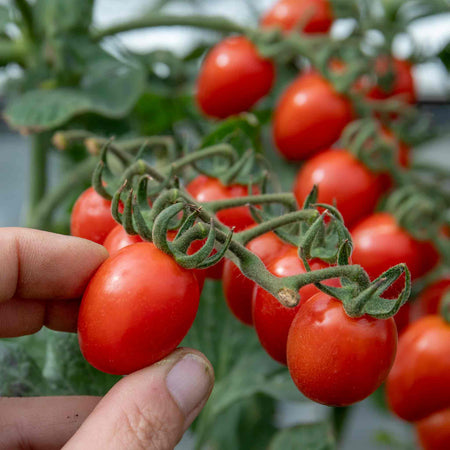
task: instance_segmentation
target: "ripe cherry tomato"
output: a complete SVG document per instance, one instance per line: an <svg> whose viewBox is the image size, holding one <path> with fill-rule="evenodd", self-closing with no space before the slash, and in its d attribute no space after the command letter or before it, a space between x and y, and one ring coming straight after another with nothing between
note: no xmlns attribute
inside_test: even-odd
<svg viewBox="0 0 450 450"><path fill-rule="evenodd" d="M269 93L275 79L275 71L273 63L259 55L256 46L245 37L240 36L236 37L230 37L217 44L208 54L200 71L197 87L197 102L201 110L207 115L219 118L223 118L249 110L252 106Z"/></svg>
<svg viewBox="0 0 450 450"><path fill-rule="evenodd" d="M387 377L395 357L397 342L397 332L393 319L380 320L365 316L358 318L351 318L346 314L340 301L320 292L301 304L290 329L287 344L287 358L289 371L295 384L303 394L314 401L328 405L339 406L349 405L362 400L375 391Z"/></svg>
<svg viewBox="0 0 450 450"><path fill-rule="evenodd" d="M286 159L295 161L307 159L319 151L327 148L337 140L345 126L351 121L353 113L351 104L349 100L335 91L331 84L318 74L313 72L298 76L282 95L275 110L273 126L273 132L276 146L279 151Z"/></svg>
<svg viewBox="0 0 450 450"><path fill-rule="evenodd" d="M403 419L410 421L417 421L450 406L450 326L438 315L428 315L413 323L406 329L399 341L399 345L396 359L387 381L386 390L388 403L393 412Z"/></svg>
<svg viewBox="0 0 450 450"><path fill-rule="evenodd" d="M416 423L415 428L421 445L424 450L448 450L450 447L450 407L444 410L436 413Z"/></svg>
<svg viewBox="0 0 450 450"><path fill-rule="evenodd" d="M131 245L121 250L102 264L88 285L81 303L78 321L78 334L81 351L88 362L101 371L112 374L127 374L152 364L166 356L175 349L190 329L197 312L199 301L199 291L198 284L193 272L182 268L169 256L159 250L151 243L144 242Z"/></svg>
<svg viewBox="0 0 450 450"><path fill-rule="evenodd" d="M331 26L333 21L333 14L331 6L328 0L279 0L264 16L261 22L262 27L268 27L279 26L283 31L288 32L294 30L299 26L303 25L303 31L306 33L327 33Z"/></svg>
<svg viewBox="0 0 450 450"><path fill-rule="evenodd" d="M73 208L71 216L71 235L83 238L102 244L109 233L117 224L114 220L111 214L111 202L106 200L102 197L91 187L84 191L77 200Z"/></svg>
<svg viewBox="0 0 450 450"><path fill-rule="evenodd" d="M259 339L262 346L273 359L282 364L286 365L286 345L289 328L301 304L307 299L319 291L314 285L309 284L300 289L299 292L301 298L300 304L293 308L289 308L282 305L276 298L260 287L256 287L253 293L252 306L253 322ZM270 272L279 277L283 277L300 274L306 272L302 261L299 259L296 248L291 247L272 262L268 268ZM327 264L319 260L311 260L310 265L312 270L316 270L328 267ZM331 280L325 284L336 285L335 280Z"/></svg>
<svg viewBox="0 0 450 450"><path fill-rule="evenodd" d="M413 305L412 312L414 320L427 315L438 314L439 312L440 303L444 295L450 288L450 275L434 282L421 292Z"/></svg>
<svg viewBox="0 0 450 450"><path fill-rule="evenodd" d="M349 151L330 149L313 157L302 166L297 175L293 190L295 196L301 206L315 184L318 186L318 202L333 205L334 201L344 218L346 226L351 226L364 217L373 212L384 190L384 181L381 175L374 174L361 162L356 159Z"/></svg>
<svg viewBox="0 0 450 450"><path fill-rule="evenodd" d="M253 325L252 310L252 295L255 283L244 276L236 265L232 261L226 260L224 265L223 276L223 289L226 301L233 314L243 323L249 325ZM281 253L289 247L280 240L275 233L271 232L260 236L254 239L247 244L247 248L258 256L266 266Z"/></svg>
<svg viewBox="0 0 450 450"><path fill-rule="evenodd" d="M354 248L352 256L352 263L362 265L372 279L376 278L389 268L400 263L406 263L414 280L424 275L437 263L438 253L430 243L417 241L405 230L400 227L393 216L388 213L376 213L363 220L355 226L351 232L353 239ZM399 280L384 294L388 299L390 295L397 296L403 286L403 280Z"/></svg>
<svg viewBox="0 0 450 450"><path fill-rule="evenodd" d="M376 60L375 67L375 71L378 77L386 76L391 70L394 78L391 90L388 92L379 85L374 86L372 80L368 77L362 77L357 86L368 92L366 93L367 97L373 99L382 100L394 96L399 96L405 101L411 104L416 103L416 97L414 85L414 81L412 75L412 65L407 61L400 60L386 56L381 56Z"/></svg>
<svg viewBox="0 0 450 450"><path fill-rule="evenodd" d="M108 235L105 240L103 244L108 251L111 257L121 249L128 246L136 243L143 242L143 241L139 235L128 235L122 225L117 224L113 229Z"/></svg>

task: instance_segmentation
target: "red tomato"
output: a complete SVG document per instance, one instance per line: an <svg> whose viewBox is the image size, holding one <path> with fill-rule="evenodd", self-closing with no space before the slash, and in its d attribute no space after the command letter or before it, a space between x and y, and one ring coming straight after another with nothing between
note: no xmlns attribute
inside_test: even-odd
<svg viewBox="0 0 450 450"><path fill-rule="evenodd" d="M448 450L450 447L450 407L444 410L436 413L416 423L415 428L421 445L424 450Z"/></svg>
<svg viewBox="0 0 450 450"><path fill-rule="evenodd" d="M397 335L395 323L392 319L380 320L365 316L358 318L350 318L345 312L341 302L323 293L319 293L302 303L290 329L287 345L287 358L289 371L295 384L304 395L317 402L332 406L346 406L362 400L375 391L386 378L394 360L397 344Z"/></svg>
<svg viewBox="0 0 450 450"><path fill-rule="evenodd" d="M106 200L102 197L91 187L81 194L74 205L71 216L71 235L83 238L102 244L109 233L117 224L114 220L111 214L111 202Z"/></svg>
<svg viewBox="0 0 450 450"><path fill-rule="evenodd" d="M353 263L361 265L373 280L389 268L400 263L406 263L411 273L411 278L414 280L422 276L431 269L437 263L438 255L431 243L417 241L405 230L399 227L394 217L388 213L376 213L363 220L355 226L351 232L353 239L354 248L352 256ZM403 286L403 280L399 280L384 294L387 298L397 296Z"/></svg>
<svg viewBox="0 0 450 450"><path fill-rule="evenodd" d="M224 265L223 276L223 289L226 301L233 314L243 323L249 325L253 325L252 310L252 295L255 283L244 276L236 265L231 260L226 260ZM289 248L275 233L271 232L260 236L254 239L247 244L247 248L258 256L266 266L274 259L285 249Z"/></svg>
<svg viewBox="0 0 450 450"><path fill-rule="evenodd" d="M304 202L314 185L318 185L318 202L333 205L334 201L344 218L347 227L353 225L360 219L373 212L384 190L384 182L382 176L372 173L363 163L359 161L349 152L342 149L336 150L330 149L313 157L302 166L297 175L293 190L295 197L301 206Z"/></svg>
<svg viewBox="0 0 450 450"><path fill-rule="evenodd" d="M392 131L384 127L381 129L381 133L384 139L388 141L396 143L398 147L398 163L401 167L405 168L409 168L411 164L411 151L410 147L403 142L397 140Z"/></svg>
<svg viewBox="0 0 450 450"><path fill-rule="evenodd" d="M227 38L215 46L208 54L201 68L197 85L197 102L201 110L207 115L219 118L223 118L249 110L255 103L268 94L273 84L275 76L275 70L272 62L260 56L254 44L245 37L239 36Z"/></svg>
<svg viewBox="0 0 450 450"><path fill-rule="evenodd" d="M300 289L299 292L301 299L301 303L292 309L284 306L274 297L263 289L257 286L253 293L252 306L253 322L261 344L266 351L273 359L282 364L286 365L286 345L289 328L302 302L318 292L318 289L313 285L309 284ZM292 247L274 260L268 268L270 272L279 277L285 277L300 274L306 272L302 261L299 259L296 248ZM327 264L319 260L314 260L310 262L311 270L316 270L328 267ZM331 285L337 285L333 281L327 283Z"/></svg>
<svg viewBox="0 0 450 450"><path fill-rule="evenodd" d="M81 351L88 362L101 371L112 374L127 374L152 364L168 355L177 347L190 328L196 315L199 302L199 291L198 284L193 272L182 268L169 256L159 250L152 243L142 242L124 248L103 263L89 283L81 303L78 321L78 334Z"/></svg>
<svg viewBox="0 0 450 450"><path fill-rule="evenodd" d="M273 132L276 146L281 154L287 159L296 161L307 159L319 151L327 148L337 140L345 126L351 121L353 115L352 106L349 100L335 91L331 84L318 74L312 72L298 76L282 95L275 110L273 126Z"/></svg>
<svg viewBox="0 0 450 450"><path fill-rule="evenodd" d="M400 338L396 360L387 381L386 390L388 403L393 412L403 419L410 421L418 421L440 410L450 407L450 327L440 316L430 315L420 319L409 326Z"/></svg>
<svg viewBox="0 0 450 450"><path fill-rule="evenodd" d="M375 67L375 71L378 77L386 76L387 72L393 70L394 78L391 91L387 92L379 85L374 86L371 80L367 77L362 77L359 83L358 83L361 88L367 91L367 97L372 99L381 100L394 96L400 96L405 101L411 104L416 103L416 97L414 85L414 81L412 75L412 65L407 61L400 60L386 56L381 56L376 60Z"/></svg>
<svg viewBox="0 0 450 450"><path fill-rule="evenodd" d="M439 279L430 285L420 293L413 305L413 316L415 320L426 315L438 314L439 312L440 303L444 295L450 288L450 275L445 278Z"/></svg>
<svg viewBox="0 0 450 450"><path fill-rule="evenodd" d="M118 224L108 235L103 244L108 251L111 257L121 249L128 246L136 243L143 242L143 241L139 235L131 235L127 234L123 226Z"/></svg>
<svg viewBox="0 0 450 450"><path fill-rule="evenodd" d="M288 32L296 29L299 25L303 25L303 31L306 33L327 33L331 26L333 21L333 14L331 6L328 0L279 0L263 17L261 23L262 27L268 27L279 26L283 31Z"/></svg>

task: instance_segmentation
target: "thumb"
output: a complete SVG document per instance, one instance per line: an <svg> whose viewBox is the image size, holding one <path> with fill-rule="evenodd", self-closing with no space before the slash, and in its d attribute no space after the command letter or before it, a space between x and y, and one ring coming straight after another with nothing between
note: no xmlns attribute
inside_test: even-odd
<svg viewBox="0 0 450 450"><path fill-rule="evenodd" d="M214 380L213 369L208 360L200 353L190 349L179 349L163 360L150 367L141 370L127 376L117 383L100 402L75 434L63 448L67 450L94 448L99 450L104 449L112 450L117 449L173 449L203 407L211 392Z"/></svg>

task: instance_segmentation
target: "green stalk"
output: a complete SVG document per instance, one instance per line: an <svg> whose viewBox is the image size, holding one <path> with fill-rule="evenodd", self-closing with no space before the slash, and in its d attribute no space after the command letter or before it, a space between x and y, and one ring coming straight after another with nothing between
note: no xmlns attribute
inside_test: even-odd
<svg viewBox="0 0 450 450"><path fill-rule="evenodd" d="M50 221L53 213L60 203L66 199L68 194L72 192L76 187L90 180L93 171L98 161L96 157L90 157L80 163L69 173L65 176L63 182L41 200L30 223L31 228L44 229Z"/></svg>
<svg viewBox="0 0 450 450"><path fill-rule="evenodd" d="M222 17L194 15L192 16L171 15L159 14L150 14L125 22L110 26L102 30L94 31L92 36L94 40L100 40L108 36L132 30L163 26L183 26L200 28L227 33L235 33L246 34L250 29Z"/></svg>
<svg viewBox="0 0 450 450"><path fill-rule="evenodd" d="M42 134L36 134L32 136L32 144L30 166L29 197L28 205L27 224L33 223L33 217L36 211L37 206L44 196L47 188L47 161L48 139L46 135Z"/></svg>
<svg viewBox="0 0 450 450"><path fill-rule="evenodd" d="M14 0L14 3L17 9L19 10L30 38L33 39L35 38L35 33L33 15L33 11L31 6L27 0Z"/></svg>

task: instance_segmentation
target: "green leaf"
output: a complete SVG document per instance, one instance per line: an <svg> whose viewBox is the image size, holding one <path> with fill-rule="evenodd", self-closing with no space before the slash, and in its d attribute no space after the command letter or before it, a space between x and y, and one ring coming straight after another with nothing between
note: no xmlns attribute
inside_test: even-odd
<svg viewBox="0 0 450 450"><path fill-rule="evenodd" d="M11 22L11 20L10 9L5 5L0 5L0 32L4 32L6 25Z"/></svg>
<svg viewBox="0 0 450 450"><path fill-rule="evenodd" d="M36 4L34 8L35 21L40 28L41 34L48 36L54 36L62 33L75 32L83 32L87 33L91 24L93 10L94 0L37 0Z"/></svg>
<svg viewBox="0 0 450 450"><path fill-rule="evenodd" d="M145 76L142 66L131 62L119 61L104 52L93 52L90 59L87 63L85 74L82 78L79 87L58 88L51 90L32 90L12 101L5 110L5 117L10 125L24 133L39 132L55 128L62 125L72 118L84 113L96 113L109 118L120 118L125 116L136 103L144 88Z"/></svg>
<svg viewBox="0 0 450 450"><path fill-rule="evenodd" d="M336 444L331 427L329 423L317 423L313 424L305 424L282 430L275 435L268 448L268 450L295 450L299 449L306 450L331 450L336 448Z"/></svg>
<svg viewBox="0 0 450 450"><path fill-rule="evenodd" d="M79 348L77 334L56 332L48 331L46 363L44 370L44 376L50 384L53 391L59 395L104 395L121 377L109 375L101 372L92 367L83 357Z"/></svg>
<svg viewBox="0 0 450 450"><path fill-rule="evenodd" d="M438 55L439 58L442 62L449 73L450 73L450 41L440 52Z"/></svg>
<svg viewBox="0 0 450 450"><path fill-rule="evenodd" d="M41 395L47 393L47 389L46 384L39 367L35 360L27 353L22 345L18 342L1 340L0 343L0 396L26 396Z"/></svg>

